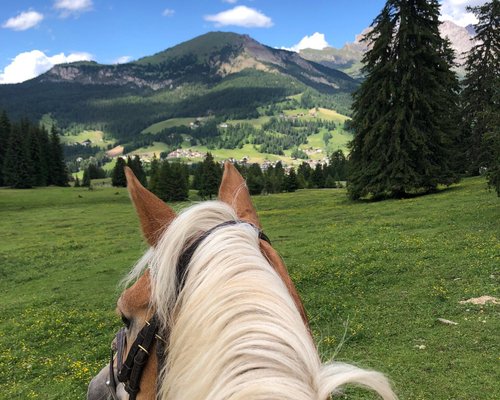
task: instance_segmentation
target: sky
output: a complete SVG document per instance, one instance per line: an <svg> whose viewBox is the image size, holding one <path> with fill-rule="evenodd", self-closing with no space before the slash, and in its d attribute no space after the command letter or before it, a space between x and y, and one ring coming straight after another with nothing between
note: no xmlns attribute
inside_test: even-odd
<svg viewBox="0 0 500 400"><path fill-rule="evenodd" d="M104 64L123 63L156 53L210 31L229 31L249 35L265 45L297 51L304 48L342 47L345 43L354 41L356 35L369 26L385 4L385 0L0 0L0 84L21 82L32 78L46 71L56 64L84 60L92 60ZM476 22L474 16L466 11L466 6L484 4L485 0L441 0L442 20L450 20L463 26Z"/></svg>

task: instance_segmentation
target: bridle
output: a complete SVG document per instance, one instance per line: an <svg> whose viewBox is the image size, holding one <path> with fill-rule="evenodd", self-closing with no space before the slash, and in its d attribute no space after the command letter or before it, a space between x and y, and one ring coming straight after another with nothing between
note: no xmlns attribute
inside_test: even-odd
<svg viewBox="0 0 500 400"><path fill-rule="evenodd" d="M109 376L106 384L113 400L119 400L117 393L117 383L115 379L114 360L116 355L117 365L117 378L119 382L124 383L125 389L129 395L129 400L135 400L137 395L140 390L140 381L154 344L156 343L156 351L158 359L158 373L161 370L165 356L164 348L168 344L169 332L163 337L158 334L160 323L155 313L150 320L145 322L145 324L138 334L128 353L126 360L122 361L126 346L126 328L122 328L118 331L112 344L109 367ZM212 233L216 230L222 227L244 223L252 226L259 231L259 239L263 240L271 244L269 238L259 229L254 225L244 221L231 220L219 224L203 233L195 240L181 253L176 267L177 271L177 277L176 292L178 296L185 284L187 268L195 251L202 242Z"/></svg>

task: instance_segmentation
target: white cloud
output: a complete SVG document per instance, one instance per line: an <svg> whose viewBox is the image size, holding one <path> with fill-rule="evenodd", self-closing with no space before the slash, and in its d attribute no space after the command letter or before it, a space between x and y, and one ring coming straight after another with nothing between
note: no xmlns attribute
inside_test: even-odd
<svg viewBox="0 0 500 400"><path fill-rule="evenodd" d="M473 14L466 11L466 7L469 6L474 7L486 3L486 0L441 0L441 20L450 20L460 26L465 26L477 23L477 19Z"/></svg>
<svg viewBox="0 0 500 400"><path fill-rule="evenodd" d="M60 16L64 18L69 16L73 14L76 15L80 14L80 13L92 10L93 4L92 0L55 0L54 4L54 8L61 11Z"/></svg>
<svg viewBox="0 0 500 400"><path fill-rule="evenodd" d="M175 10L171 9L167 9L169 8L165 9L162 13L163 16L170 17L174 15L175 14Z"/></svg>
<svg viewBox="0 0 500 400"><path fill-rule="evenodd" d="M282 49L298 52L304 49L312 49L321 50L326 47L330 47L326 40L324 34L316 32L310 36L306 36L302 38L299 42L290 48L282 47Z"/></svg>
<svg viewBox="0 0 500 400"><path fill-rule="evenodd" d="M259 11L245 6L238 6L234 8L214 15L206 15L204 19L210 22L214 22L216 26L226 26L230 25L250 28L253 27L270 27L274 25L271 19Z"/></svg>
<svg viewBox="0 0 500 400"><path fill-rule="evenodd" d="M221 0L226 3L233 4L237 3L238 0Z"/></svg>
<svg viewBox="0 0 500 400"><path fill-rule="evenodd" d="M35 77L47 71L55 65L58 64L85 60L88 61L92 59L92 55L84 52L78 53L72 53L66 56L64 53L60 53L53 56L48 56L40 50L33 50L28 52L24 52L17 55L12 61L0 74L0 84L15 83L19 83Z"/></svg>
<svg viewBox="0 0 500 400"><path fill-rule="evenodd" d="M122 64L127 63L133 58L130 56L121 56L113 61L112 64Z"/></svg>
<svg viewBox="0 0 500 400"><path fill-rule="evenodd" d="M43 20L44 16L36 11L25 11L16 16L9 19L2 25L3 28L7 28L12 29L18 31L23 31L32 28L36 26Z"/></svg>

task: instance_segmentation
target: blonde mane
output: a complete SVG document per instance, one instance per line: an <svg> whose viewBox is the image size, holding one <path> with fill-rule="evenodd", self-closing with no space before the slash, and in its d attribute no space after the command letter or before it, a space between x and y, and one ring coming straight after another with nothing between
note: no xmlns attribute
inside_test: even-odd
<svg viewBox="0 0 500 400"><path fill-rule="evenodd" d="M365 386L379 393L383 399L396 399L383 374L340 363L321 364L316 348L295 304L282 280L260 251L258 232L252 225L244 223L220 227L203 240L194 253L188 266L185 284L180 294L176 293L176 265L183 250L202 233L224 222L238 219L233 208L221 202L215 201L202 203L188 208L175 219L163 235L154 250L150 251L132 273L136 274L148 262L152 279L152 304L163 326L170 330L170 342L166 352L167 358L160 377L158 398L162 400L276 399L305 400L325 400L341 386L347 383Z"/></svg>

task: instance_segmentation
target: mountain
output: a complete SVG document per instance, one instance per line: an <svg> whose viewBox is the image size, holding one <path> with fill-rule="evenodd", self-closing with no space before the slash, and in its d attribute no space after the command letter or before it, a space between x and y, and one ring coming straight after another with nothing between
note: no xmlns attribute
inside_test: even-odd
<svg viewBox="0 0 500 400"><path fill-rule="evenodd" d="M247 69L290 76L305 84L326 92L334 90L352 90L354 86L351 78L343 73L306 61L296 53L272 48L261 44L247 35L223 32L211 32L151 56L145 57L130 63L115 65L101 65L94 62L80 62L56 66L46 73L35 79L39 82L76 82L84 84L94 84L145 87L155 90L175 87L186 82L216 83L225 77L235 74Z"/></svg>
<svg viewBox="0 0 500 400"><path fill-rule="evenodd" d="M43 75L23 83L11 85L0 85L0 109L5 109L14 119L24 115L37 120L48 113L64 128L74 126L90 127L103 130L122 140L131 139L152 123L175 117L194 117L212 115L228 118L245 118L258 116L257 108L284 100L289 96L301 93L307 90L320 98L325 94L331 95L329 102L339 100L339 107L348 108L349 95L357 86L356 81L346 74L317 63L305 60L296 53L272 48L261 44L248 36L222 32L211 32L158 53L127 64L113 65L104 65L93 62L81 62L57 65Z"/></svg>
<svg viewBox="0 0 500 400"><path fill-rule="evenodd" d="M355 37L355 41L346 43L341 49L330 47L321 50L306 49L300 51L300 55L305 59L322 64L328 67L340 70L356 78L362 77L361 69L362 65L361 60L368 47L362 41L363 37L372 29L369 27ZM462 27L450 21L444 21L440 26L440 32L442 37L448 37L455 52L456 56L455 60L458 65L458 70L459 75L464 75L463 67L465 59L463 53L468 52L474 44L473 38L475 34L472 26Z"/></svg>

